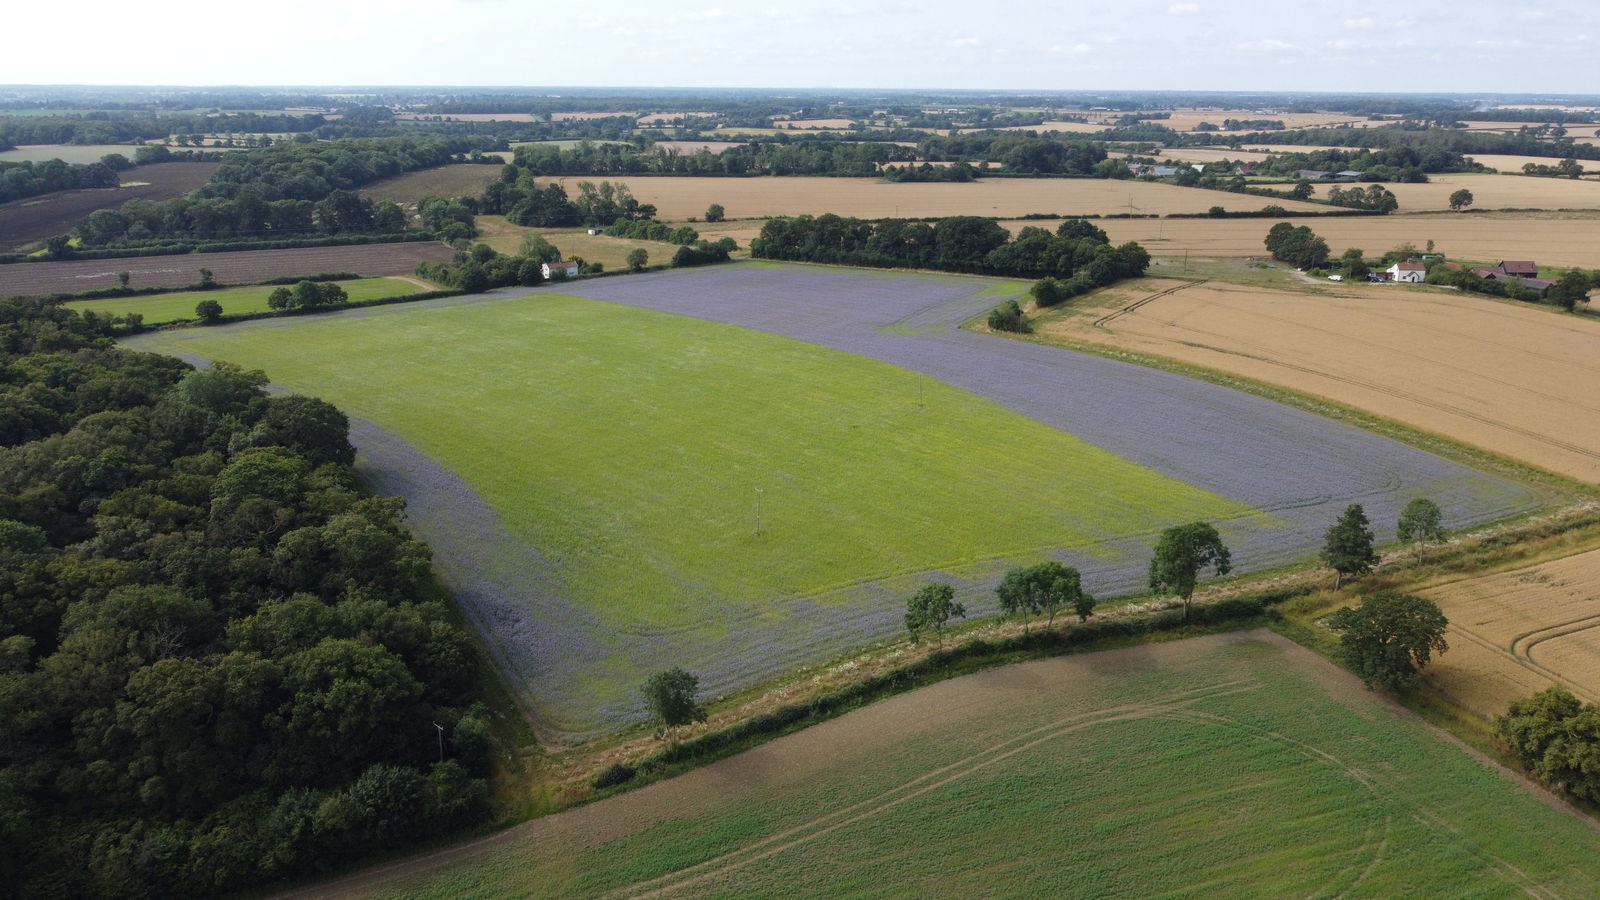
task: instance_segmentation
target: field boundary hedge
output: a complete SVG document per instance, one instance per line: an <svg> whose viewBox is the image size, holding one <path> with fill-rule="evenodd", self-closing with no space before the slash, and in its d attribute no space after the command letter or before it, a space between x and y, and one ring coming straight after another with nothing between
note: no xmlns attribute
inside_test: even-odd
<svg viewBox="0 0 1600 900"><path fill-rule="evenodd" d="M73 250L70 255L57 258L27 254L0 254L0 264L36 263L87 260L134 258L259 250L290 249L392 243L432 242L440 239L432 232L405 232L386 234L346 235L263 241L181 242L134 248L114 248L83 250Z"/></svg>
<svg viewBox="0 0 1600 900"><path fill-rule="evenodd" d="M977 637L936 651L917 660L796 703L790 703L680 743L672 743L630 765L616 765L602 771L596 779L594 800L615 792L606 789L662 779L742 751L776 737L814 725L891 696L984 669L1023 661L1112 648L1116 645L1186 631L1197 633L1235 629L1265 622L1279 603L1314 591L1316 586L1310 583L1271 587L1195 606L1187 620L1179 606L1131 615L1112 615L1090 622L1038 628L1000 638Z"/></svg>

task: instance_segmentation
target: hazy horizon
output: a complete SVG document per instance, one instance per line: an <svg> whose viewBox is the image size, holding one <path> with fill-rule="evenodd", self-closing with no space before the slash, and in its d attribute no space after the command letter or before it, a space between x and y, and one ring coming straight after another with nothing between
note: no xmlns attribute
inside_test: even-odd
<svg viewBox="0 0 1600 900"><path fill-rule="evenodd" d="M943 0L851 3L821 0L802 9L709 4L680 10L625 0L598 0L567 16L502 0L366 0L336 5L287 0L268 15L235 12L192 0L162 4L159 26L128 25L128 8L97 0L75 5L72 31L60 41L17 42L0 65L0 83L31 86L292 87L477 87L564 84L616 88L662 85L784 90L1185 91L1300 93L1600 94L1600 7L1566 4L1514 11L1487 0L1359 2L1320 18L1301 11L1268 15L1239 2L1140 0L1117 7L1046 4L1040 0L1002 0L981 10ZM60 35L59 12L35 3L11 12L15 34ZM228 55L228 45L244 34L255 51Z"/></svg>

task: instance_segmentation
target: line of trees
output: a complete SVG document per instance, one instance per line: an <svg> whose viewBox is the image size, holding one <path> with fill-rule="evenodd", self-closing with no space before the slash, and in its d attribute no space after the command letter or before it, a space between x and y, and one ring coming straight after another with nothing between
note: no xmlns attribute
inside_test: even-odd
<svg viewBox="0 0 1600 900"><path fill-rule="evenodd" d="M8 300L0 306L0 680L0 896L214 896L329 867L482 821L488 813L489 716L475 701L476 651L432 584L429 552L403 526L401 500L367 495L355 483L346 416L313 397L266 395L266 375L221 363L203 372L172 358L117 348L87 318L48 302Z"/></svg>
<svg viewBox="0 0 1600 900"><path fill-rule="evenodd" d="M1080 275L1095 285L1109 284L1119 279L1142 276L1149 263L1149 254L1134 241L1113 248L1102 231L1081 220L1068 220L1054 233L1035 227L1024 227L1014 240L995 220L966 216L947 217L931 223L894 219L873 221L828 215L769 219L758 237L750 243L753 257L896 268L920 268L1032 278L1047 276L1070 279Z"/></svg>
<svg viewBox="0 0 1600 900"><path fill-rule="evenodd" d="M57 191L90 188L116 188L120 182L119 173L134 165L124 155L113 153L104 155L99 162L87 164L68 164L58 159L39 162L26 161L18 163L0 162L0 203Z"/></svg>

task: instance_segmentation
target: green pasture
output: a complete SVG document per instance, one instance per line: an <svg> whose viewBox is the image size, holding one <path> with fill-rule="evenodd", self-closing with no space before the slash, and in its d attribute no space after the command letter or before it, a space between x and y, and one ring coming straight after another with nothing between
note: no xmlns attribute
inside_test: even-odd
<svg viewBox="0 0 1600 900"><path fill-rule="evenodd" d="M457 473L497 509L512 531L557 564L569 593L608 627L701 628L708 607L773 611L786 598L815 594L870 579L937 568L955 570L1000 558L1033 558L1047 549L1156 530L1173 522L1248 514L1238 505L1154 473L988 401L886 364L738 327L543 292L526 298L364 310L360 317L324 317L149 337L146 346L263 368L277 382L320 397L398 434Z"/></svg>
<svg viewBox="0 0 1600 900"><path fill-rule="evenodd" d="M218 301L222 306L224 314L242 314L268 311L267 298L277 285L253 285L209 291L187 291L71 302L65 305L83 311L93 311L99 315L121 316L130 313L141 313L148 325L196 318L195 307L201 300L210 299ZM364 278L337 282L346 292L350 302L414 294L425 290L411 281L393 278Z"/></svg>
<svg viewBox="0 0 1600 900"><path fill-rule="evenodd" d="M1588 897L1600 894L1600 832L1565 809L1554 808L1410 715L1406 716L1308 652L1256 632L1031 663L999 669L903 695L699 771L524 827L523 832L421 878L414 871L379 894L406 898L634 896L701 897L979 896L1124 897Z"/></svg>

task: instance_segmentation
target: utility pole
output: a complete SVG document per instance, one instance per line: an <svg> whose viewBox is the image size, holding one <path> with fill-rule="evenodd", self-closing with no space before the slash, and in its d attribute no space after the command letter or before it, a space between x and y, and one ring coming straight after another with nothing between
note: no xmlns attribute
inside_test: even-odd
<svg viewBox="0 0 1600 900"><path fill-rule="evenodd" d="M434 726L437 730L438 738L439 758L439 762L443 762L443 738L444 730L443 726L436 722L433 722Z"/></svg>

